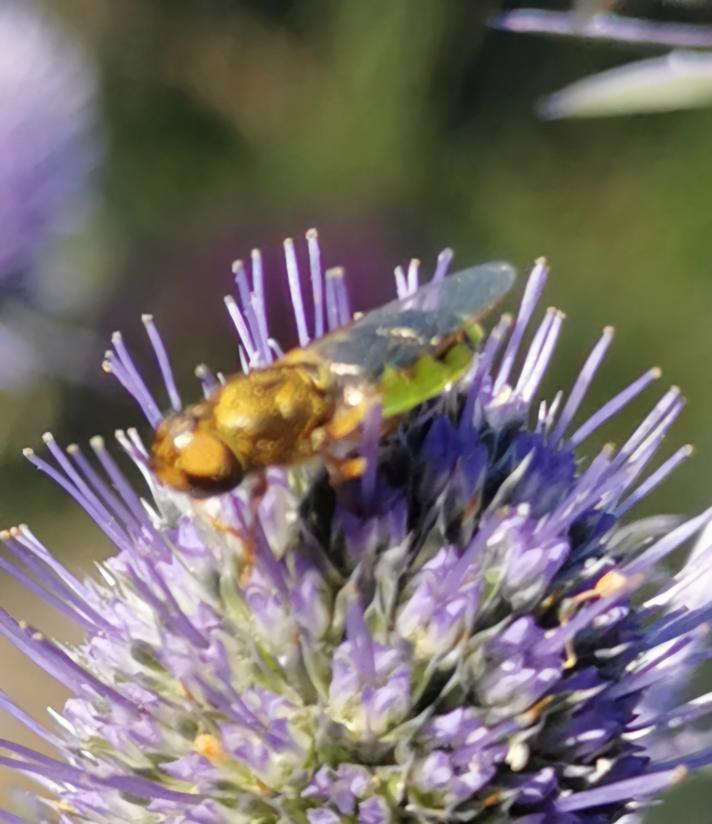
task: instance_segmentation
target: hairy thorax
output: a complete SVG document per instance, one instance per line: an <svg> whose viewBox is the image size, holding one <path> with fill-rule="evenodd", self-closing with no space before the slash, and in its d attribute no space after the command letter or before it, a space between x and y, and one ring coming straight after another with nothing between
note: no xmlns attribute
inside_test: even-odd
<svg viewBox="0 0 712 824"><path fill-rule="evenodd" d="M276 366L232 378L212 400L212 424L247 469L253 469L278 464L290 464L304 460L316 454L320 445L320 430L333 414L335 402L327 377L318 369L308 364L296 364L285 366Z"/></svg>

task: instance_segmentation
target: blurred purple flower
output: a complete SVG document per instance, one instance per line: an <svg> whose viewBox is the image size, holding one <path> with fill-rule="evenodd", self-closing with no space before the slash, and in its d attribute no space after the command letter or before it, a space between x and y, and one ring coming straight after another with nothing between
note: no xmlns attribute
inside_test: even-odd
<svg viewBox="0 0 712 824"><path fill-rule="evenodd" d="M56 233L71 229L78 218L81 196L86 192L89 175L97 159L97 145L94 130L95 77L89 64L77 46L40 7L30 0L1 0L0 5L0 280L24 273Z"/></svg>
<svg viewBox="0 0 712 824"><path fill-rule="evenodd" d="M56 750L52 757L4 740L0 762L39 779L44 816L70 822L180 824L490 821L565 824L620 821L696 768L712 762L712 750L691 743L685 752L661 754L660 741L671 729L682 729L712 709L710 696L653 706L645 700L674 669L688 677L711 652L700 636L712 616L710 593L697 589L688 604L680 596L709 565L710 547L697 548L688 564L653 592L658 565L706 524L709 512L680 525L663 518L627 524L628 512L690 454L684 446L648 475L643 474L684 404L677 389L666 392L618 450L608 445L587 462L576 453L583 442L651 384L659 374L651 369L576 426L574 422L614 335L605 328L567 397L534 403L562 326L563 314L549 309L526 346L522 345L548 275L543 260L532 271L515 321L507 315L495 324L465 380L403 418L398 430L379 444L365 432L362 448L368 464L364 476L333 489L320 466L270 470L258 499L246 488L200 503L160 487L147 467L147 452L136 430L118 433L118 442L144 475L151 497L136 494L100 438L91 441L100 472L77 446L64 450L46 435L51 462L27 452L32 463L62 485L118 547L116 555L101 567L103 581L79 581L57 562L25 525L7 532L1 567L85 629L84 645L69 650L1 611L0 632L73 693L50 731L1 693L0 705ZM293 243L286 243L287 270L301 339L341 324L349 318L348 296L338 272L324 279L316 236L308 234L314 313L305 311ZM261 256L252 254L252 278L236 265L237 299L227 303L239 332L241 359L257 369L272 360L276 345L268 333ZM118 334L106 363L154 425L162 414ZM182 405L161 340L150 317L144 319L172 408ZM396 277L401 296L417 287L418 266ZM442 254L436 276L443 276L451 254ZM216 379L201 367L205 392ZM6 813L3 822L26 820Z"/></svg>
<svg viewBox="0 0 712 824"><path fill-rule="evenodd" d="M96 80L92 65L65 31L34 0L0 0L0 349L3 364L0 368L0 390L19 393L43 374L59 375L70 380L82 380L86 346L93 338L88 332L74 328L47 314L47 295L72 292L55 255L62 237L75 233L88 219L92 209L90 178L100 153L95 106ZM47 277L62 280L62 286L48 288ZM44 263L53 258L51 275Z"/></svg>

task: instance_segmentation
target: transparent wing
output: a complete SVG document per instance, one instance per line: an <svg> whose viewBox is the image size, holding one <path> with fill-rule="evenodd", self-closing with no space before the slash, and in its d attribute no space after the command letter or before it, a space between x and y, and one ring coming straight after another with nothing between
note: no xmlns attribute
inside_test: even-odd
<svg viewBox="0 0 712 824"><path fill-rule="evenodd" d="M515 270L507 263L493 262L466 269L425 285L409 297L391 302L366 314L353 323L318 340L309 346L309 351L328 362L334 374L359 377L373 383L378 383L387 369L405 370L415 365L423 356L437 354L449 338L464 327L483 319L513 285L516 275Z"/></svg>

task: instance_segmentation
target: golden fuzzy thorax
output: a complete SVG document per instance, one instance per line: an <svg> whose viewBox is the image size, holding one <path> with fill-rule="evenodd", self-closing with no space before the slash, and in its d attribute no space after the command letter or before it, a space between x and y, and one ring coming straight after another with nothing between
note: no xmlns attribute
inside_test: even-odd
<svg viewBox="0 0 712 824"><path fill-rule="evenodd" d="M210 401L209 423L239 460L246 472L274 465L288 465L298 463L315 455L320 447L318 433L334 412L335 400L323 373L308 366L295 364L286 366L277 365L232 378Z"/></svg>

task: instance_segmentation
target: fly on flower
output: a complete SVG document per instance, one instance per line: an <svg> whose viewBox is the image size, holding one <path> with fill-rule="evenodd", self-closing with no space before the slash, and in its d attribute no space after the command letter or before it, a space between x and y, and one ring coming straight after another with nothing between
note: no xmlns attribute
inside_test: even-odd
<svg viewBox="0 0 712 824"><path fill-rule="evenodd" d="M247 474L275 465L291 466L321 455L337 478L357 476L363 471L363 460L349 457L369 410L380 404L384 431L401 415L437 395L466 372L483 332L478 324L510 289L516 276L511 265L496 262L473 267L434 281L407 296L376 309L304 347L294 349L269 366L233 376L204 400L164 419L158 427L151 451L151 466L160 480L170 487L200 498L220 494L237 486Z"/></svg>

